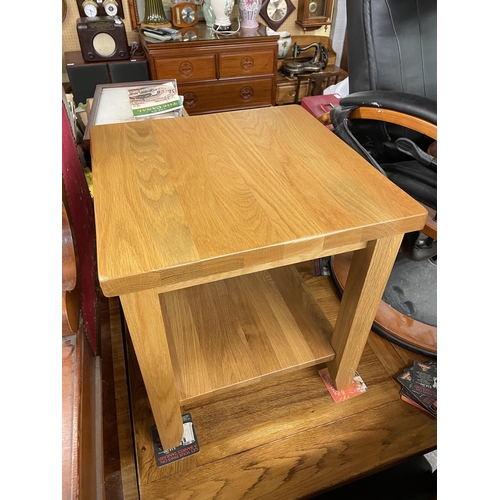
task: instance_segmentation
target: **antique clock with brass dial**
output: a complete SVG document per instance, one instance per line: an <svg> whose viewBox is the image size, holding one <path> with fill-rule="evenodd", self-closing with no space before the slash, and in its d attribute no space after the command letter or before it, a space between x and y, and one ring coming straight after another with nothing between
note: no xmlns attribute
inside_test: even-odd
<svg viewBox="0 0 500 500"><path fill-rule="evenodd" d="M265 21L268 26L276 32L279 28L296 8L290 0L264 0L260 11L260 15Z"/></svg>
<svg viewBox="0 0 500 500"><path fill-rule="evenodd" d="M97 17L98 13L98 6L96 1L92 0L84 0L82 4L82 8L86 17Z"/></svg>
<svg viewBox="0 0 500 500"><path fill-rule="evenodd" d="M82 18L87 17L91 17L89 18L108 16L112 17L116 16L123 18L124 16L122 2L122 0L76 0L77 2L79 13Z"/></svg>
<svg viewBox="0 0 500 500"><path fill-rule="evenodd" d="M198 14L197 5L192 2L182 2L171 5L171 22L173 26L182 28L192 26L198 22Z"/></svg>
<svg viewBox="0 0 500 500"><path fill-rule="evenodd" d="M332 20L333 0L299 0L297 10L297 17L296 22L304 31L309 30L315 30L323 26L327 26L332 24Z"/></svg>
<svg viewBox="0 0 500 500"><path fill-rule="evenodd" d="M104 0L103 3L103 7L107 16L114 16L118 15L118 4L116 0Z"/></svg>

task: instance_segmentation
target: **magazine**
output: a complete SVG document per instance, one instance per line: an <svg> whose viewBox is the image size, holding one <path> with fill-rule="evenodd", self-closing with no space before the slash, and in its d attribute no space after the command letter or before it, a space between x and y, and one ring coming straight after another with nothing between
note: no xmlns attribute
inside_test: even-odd
<svg viewBox="0 0 500 500"><path fill-rule="evenodd" d="M160 84L156 84L140 87L132 88L128 90L129 97L132 110L134 117L140 117L153 115L173 111L182 108L182 101L178 95L176 81L174 80Z"/></svg>

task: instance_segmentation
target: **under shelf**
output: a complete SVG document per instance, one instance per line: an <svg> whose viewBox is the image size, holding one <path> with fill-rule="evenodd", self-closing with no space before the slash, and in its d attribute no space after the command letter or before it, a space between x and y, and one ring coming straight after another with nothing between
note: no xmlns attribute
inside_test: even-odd
<svg viewBox="0 0 500 500"><path fill-rule="evenodd" d="M330 340L333 334L333 328L293 265L278 268L160 294L160 298L176 382L181 404L200 402L213 395L259 381L267 377L331 361L335 355Z"/></svg>

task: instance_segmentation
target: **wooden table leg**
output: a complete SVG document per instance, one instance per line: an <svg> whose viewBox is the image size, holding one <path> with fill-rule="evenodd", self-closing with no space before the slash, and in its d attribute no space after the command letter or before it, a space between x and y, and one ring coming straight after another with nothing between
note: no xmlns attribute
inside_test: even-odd
<svg viewBox="0 0 500 500"><path fill-rule="evenodd" d="M330 343L336 352L336 358L327 364L331 379L337 390L345 389L351 384L375 317L380 302L397 255L403 235L399 235L370 241L366 248L355 251L353 257L341 302L334 332Z"/></svg>
<svg viewBox="0 0 500 500"><path fill-rule="evenodd" d="M144 291L127 294L120 297L131 338L144 382L163 449L169 449L179 446L183 435L183 426L178 394L175 385L174 377L158 294L153 290Z"/></svg>

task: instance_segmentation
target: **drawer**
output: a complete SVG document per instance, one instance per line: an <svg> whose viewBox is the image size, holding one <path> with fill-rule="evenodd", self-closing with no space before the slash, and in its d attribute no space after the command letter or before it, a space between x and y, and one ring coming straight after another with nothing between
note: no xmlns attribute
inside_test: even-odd
<svg viewBox="0 0 500 500"><path fill-rule="evenodd" d="M221 53L219 56L219 79L225 79L239 77L243 77L265 75L273 75L275 71L274 51L263 51L259 52L245 52Z"/></svg>
<svg viewBox="0 0 500 500"><path fill-rule="evenodd" d="M280 83L277 85L276 96L276 105L295 103L296 90L297 86L295 82L291 81L284 83ZM297 102L301 102L302 98L306 96L308 91L308 81L302 81L300 87L299 94L299 98Z"/></svg>
<svg viewBox="0 0 500 500"><path fill-rule="evenodd" d="M273 78L264 78L234 82L222 82L220 81L215 84L179 84L179 94L184 96L184 107L189 115L192 115L216 111L221 111L235 109L240 109L272 105L273 82Z"/></svg>
<svg viewBox="0 0 500 500"><path fill-rule="evenodd" d="M215 54L206 55L189 57L175 57L155 58L153 61L156 71L156 79L176 79L178 84L184 82L207 80L216 80L216 69Z"/></svg>

